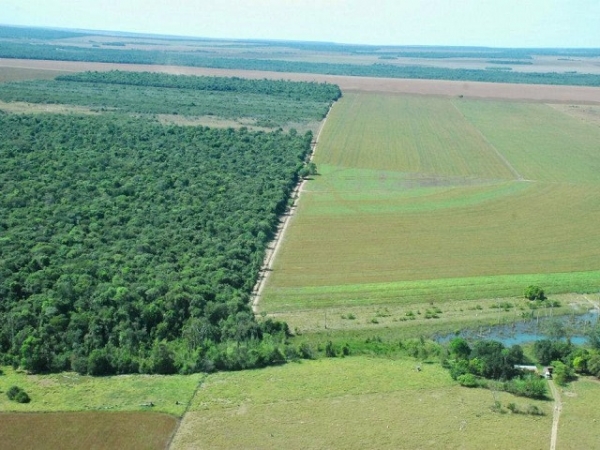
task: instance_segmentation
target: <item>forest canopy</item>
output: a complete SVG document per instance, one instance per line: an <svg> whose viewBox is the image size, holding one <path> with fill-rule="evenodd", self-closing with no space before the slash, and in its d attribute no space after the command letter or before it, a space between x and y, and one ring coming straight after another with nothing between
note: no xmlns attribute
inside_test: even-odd
<svg viewBox="0 0 600 450"><path fill-rule="evenodd" d="M126 114L71 115L55 114L20 115L0 113L0 182L4 194L0 198L0 284L0 359L33 372L70 370L97 375L134 372L165 373L254 367L285 362L287 325L269 320L257 322L248 303L267 247L311 149L312 133L272 132L163 125Z"/></svg>

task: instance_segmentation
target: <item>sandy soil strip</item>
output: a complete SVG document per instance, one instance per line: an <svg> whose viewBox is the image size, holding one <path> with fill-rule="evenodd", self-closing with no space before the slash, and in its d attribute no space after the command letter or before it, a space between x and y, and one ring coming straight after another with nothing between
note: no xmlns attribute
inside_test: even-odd
<svg viewBox="0 0 600 450"><path fill-rule="evenodd" d="M215 69L195 67L129 64L13 59L0 59L0 68L5 67L45 70L53 70L65 72L122 70L133 71L145 71L178 74L220 76L235 76L253 79L285 79L295 81L314 81L338 84L343 91L353 91L394 94L410 94L489 99L497 99L554 103L600 104L600 87L513 84L481 82L385 78L342 76L300 73L294 73L225 69Z"/></svg>
<svg viewBox="0 0 600 450"><path fill-rule="evenodd" d="M259 278L253 290L251 301L252 309L255 315L258 313L258 306L267 281L271 272L274 259L281 245L286 231L297 208L298 203L306 182L304 178L296 187L292 193L293 204L284 215L279 225L274 239L267 247L263 264L259 274ZM331 106L328 112L321 124L312 148L309 160L312 160L322 131L331 110Z"/></svg>

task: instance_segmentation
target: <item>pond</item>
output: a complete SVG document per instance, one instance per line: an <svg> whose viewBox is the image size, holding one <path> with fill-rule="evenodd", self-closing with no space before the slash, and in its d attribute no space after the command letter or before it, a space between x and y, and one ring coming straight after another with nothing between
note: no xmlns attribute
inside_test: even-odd
<svg viewBox="0 0 600 450"><path fill-rule="evenodd" d="M441 343L447 342L457 336L472 341L484 339L500 341L506 346L519 345L553 337L553 333L562 328L565 337L570 338L571 342L577 345L585 344L586 340L585 334L591 326L598 324L599 318L599 309L593 309L584 314L548 317L536 317L518 322L488 326L481 326L475 329L466 329L459 332L434 336L435 340Z"/></svg>

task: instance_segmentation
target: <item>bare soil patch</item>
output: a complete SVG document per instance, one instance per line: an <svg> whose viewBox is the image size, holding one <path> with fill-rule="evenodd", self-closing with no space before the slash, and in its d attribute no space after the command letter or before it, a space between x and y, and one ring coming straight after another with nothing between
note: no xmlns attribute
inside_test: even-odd
<svg viewBox="0 0 600 450"><path fill-rule="evenodd" d="M53 70L65 72L123 70L132 71L144 71L188 75L235 76L253 79L285 79L295 81L308 81L327 82L337 84L345 91L372 92L398 94L432 95L457 97L499 99L553 103L600 104L600 88L594 87L540 85L452 81L339 76L314 74L222 69L216 69L193 67L79 62L12 59L0 59L0 68L8 67L24 69Z"/></svg>
<svg viewBox="0 0 600 450"><path fill-rule="evenodd" d="M76 412L74 413L8 413L0 414L0 438L1 446L4 450L19 449L84 449L92 450L124 448L165 449L174 432L178 422L177 418L165 414L122 412Z"/></svg>

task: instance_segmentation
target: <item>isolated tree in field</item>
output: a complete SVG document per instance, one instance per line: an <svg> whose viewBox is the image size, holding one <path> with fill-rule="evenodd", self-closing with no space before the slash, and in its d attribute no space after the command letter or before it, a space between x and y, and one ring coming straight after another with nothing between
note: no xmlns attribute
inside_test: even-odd
<svg viewBox="0 0 600 450"><path fill-rule="evenodd" d="M534 285L530 285L525 289L524 293L524 297L530 300L542 300L546 299L546 297L544 291L541 287Z"/></svg>

